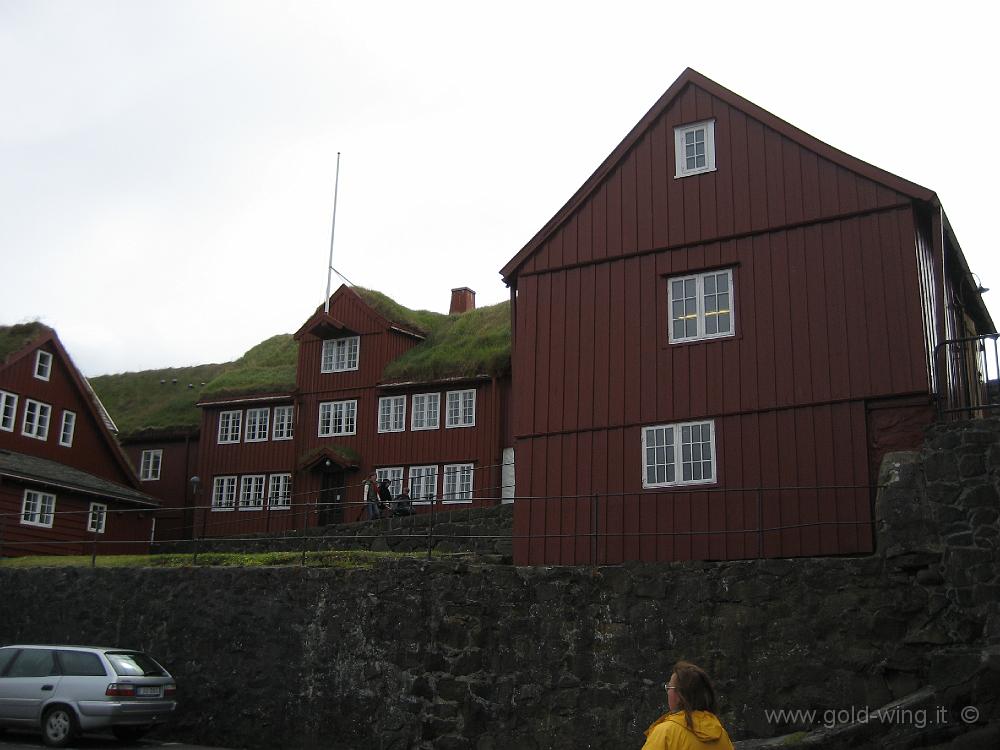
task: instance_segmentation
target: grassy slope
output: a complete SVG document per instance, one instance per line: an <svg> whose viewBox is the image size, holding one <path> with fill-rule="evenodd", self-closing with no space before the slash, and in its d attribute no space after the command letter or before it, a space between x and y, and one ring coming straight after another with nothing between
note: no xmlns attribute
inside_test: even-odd
<svg viewBox="0 0 1000 750"><path fill-rule="evenodd" d="M266 552L262 553L200 553L195 561L193 554L131 555L105 555L94 558L97 567L153 567L220 566L255 567L282 565L302 565L303 559L302 552ZM306 552L305 565L320 567L369 568L379 561L413 557L426 557L426 552L413 553L375 552L364 550L331 550L318 552ZM91 555L64 555L60 556L29 556L9 558L0 558L0 567L9 568L66 567L92 567Z"/></svg>

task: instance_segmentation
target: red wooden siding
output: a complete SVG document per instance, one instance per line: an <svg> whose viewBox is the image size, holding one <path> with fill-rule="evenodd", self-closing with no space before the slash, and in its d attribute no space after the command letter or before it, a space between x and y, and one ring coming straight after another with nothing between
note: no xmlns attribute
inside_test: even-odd
<svg viewBox="0 0 1000 750"><path fill-rule="evenodd" d="M181 437L128 443L123 447L138 476L142 465L142 454L144 450L161 450L162 454L159 480L139 481L141 491L156 498L162 503L156 514L155 540L192 539L194 524L193 506L194 500L190 478L197 474L198 464L199 438L195 435L187 438Z"/></svg>

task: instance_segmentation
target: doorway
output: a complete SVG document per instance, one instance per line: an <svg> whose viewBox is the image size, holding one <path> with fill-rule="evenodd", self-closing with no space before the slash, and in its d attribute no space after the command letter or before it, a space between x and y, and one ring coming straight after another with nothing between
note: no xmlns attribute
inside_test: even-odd
<svg viewBox="0 0 1000 750"><path fill-rule="evenodd" d="M318 525L323 526L342 523L344 519L344 505L346 501L345 474L341 468L335 467L322 472L321 488L319 502Z"/></svg>

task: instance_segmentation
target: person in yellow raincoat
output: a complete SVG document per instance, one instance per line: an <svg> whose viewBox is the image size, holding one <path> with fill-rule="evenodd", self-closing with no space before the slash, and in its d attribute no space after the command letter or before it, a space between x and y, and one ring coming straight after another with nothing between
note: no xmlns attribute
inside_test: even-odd
<svg viewBox="0 0 1000 750"><path fill-rule="evenodd" d="M681 660L675 665L669 683L665 684L669 711L654 722L646 731L646 741L641 750L733 750L733 745L726 731L716 715L718 709L714 689L706 673L700 667Z"/></svg>

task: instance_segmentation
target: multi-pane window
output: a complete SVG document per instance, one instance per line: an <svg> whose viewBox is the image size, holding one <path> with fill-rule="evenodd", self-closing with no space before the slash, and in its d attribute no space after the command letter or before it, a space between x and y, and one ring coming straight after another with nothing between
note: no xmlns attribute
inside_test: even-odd
<svg viewBox="0 0 1000 750"><path fill-rule="evenodd" d="M224 411L220 413L219 418L218 443L240 443L242 420L242 411L236 411Z"/></svg>
<svg viewBox="0 0 1000 750"><path fill-rule="evenodd" d="M705 421L667 425L662 425L644 428L642 434L644 461L643 487L649 487L716 482L715 457L714 422Z"/></svg>
<svg viewBox="0 0 1000 750"><path fill-rule="evenodd" d="M358 370L359 336L345 338L324 340L322 348L321 367L321 372L326 373L354 370Z"/></svg>
<svg viewBox="0 0 1000 750"><path fill-rule="evenodd" d="M444 503L453 502L467 502L472 501L473 463L446 465L444 469L444 482L443 499Z"/></svg>
<svg viewBox="0 0 1000 750"><path fill-rule="evenodd" d="M247 409L246 416L245 434L244 437L245 442L255 442L266 441L268 437L269 425L270 409L266 407L260 408Z"/></svg>
<svg viewBox="0 0 1000 750"><path fill-rule="evenodd" d="M405 419L406 395L400 396L381 397L379 400L379 415L378 432L399 432L405 430Z"/></svg>
<svg viewBox="0 0 1000 750"><path fill-rule="evenodd" d="M272 437L273 440L288 440L294 438L294 407L290 405L285 406L278 406L274 408L273 430Z"/></svg>
<svg viewBox="0 0 1000 750"><path fill-rule="evenodd" d="M409 477L410 497L414 503L428 503L436 497L437 489L437 476L438 466L414 466L409 468Z"/></svg>
<svg viewBox="0 0 1000 750"><path fill-rule="evenodd" d="M439 425L440 393L429 393L427 394L416 394L412 396L411 430L422 430L437 429Z"/></svg>
<svg viewBox="0 0 1000 750"><path fill-rule="evenodd" d="M241 481L239 507L240 510L259 510L263 508L265 489L265 475L244 475Z"/></svg>
<svg viewBox="0 0 1000 750"><path fill-rule="evenodd" d="M269 478L268 501L268 507L272 510L281 510L288 509L291 504L290 500L291 496L291 474L272 474Z"/></svg>
<svg viewBox="0 0 1000 750"><path fill-rule="evenodd" d="M46 381L50 379L52 360L52 354L43 350L39 350L36 354L36 359L34 373L34 377Z"/></svg>
<svg viewBox="0 0 1000 750"><path fill-rule="evenodd" d="M140 481L152 481L159 480L162 457L162 449L152 449L150 450L144 450L141 457L140 476Z"/></svg>
<svg viewBox="0 0 1000 750"><path fill-rule="evenodd" d="M236 496L236 482L237 478L234 476L219 476L214 479L212 502L212 511L230 511L234 509Z"/></svg>
<svg viewBox="0 0 1000 750"><path fill-rule="evenodd" d="M715 151L714 120L682 126L675 128L675 154L676 162L675 177L682 177L716 170Z"/></svg>
<svg viewBox="0 0 1000 750"><path fill-rule="evenodd" d="M389 487L393 497L398 496L402 490L403 476L403 467L388 467L384 468L376 469L376 477L380 484L383 479L389 480Z"/></svg>
<svg viewBox="0 0 1000 750"><path fill-rule="evenodd" d="M669 341L674 343L731 336L734 335L732 269L728 269L670 279L668 283L668 301L670 313Z"/></svg>
<svg viewBox="0 0 1000 750"><path fill-rule="evenodd" d="M56 499L55 495L31 490L25 490L23 501L21 519L22 524L51 528L53 524L54 512Z"/></svg>
<svg viewBox="0 0 1000 750"><path fill-rule="evenodd" d="M356 399L347 401L327 402L320 403L318 436L323 437L338 435L352 435L356 433L356 425L357 403Z"/></svg>
<svg viewBox="0 0 1000 750"><path fill-rule="evenodd" d="M475 426L475 399L476 393L474 389L458 391L451 391L447 393L447 413L446 424L447 428Z"/></svg>
<svg viewBox="0 0 1000 750"><path fill-rule="evenodd" d="M72 447L75 429L76 414L70 410L65 410L62 415L59 444L66 447Z"/></svg>
<svg viewBox="0 0 1000 750"><path fill-rule="evenodd" d="M50 405L29 399L26 399L22 430L23 435L36 438L40 440L47 440L51 410Z"/></svg>
<svg viewBox="0 0 1000 750"><path fill-rule="evenodd" d="M105 529L107 510L107 504L92 502L89 507L88 522L88 532L104 533Z"/></svg>
<svg viewBox="0 0 1000 750"><path fill-rule="evenodd" d="M7 431L13 431L14 427L18 395L4 391L0 391L0 429Z"/></svg>

